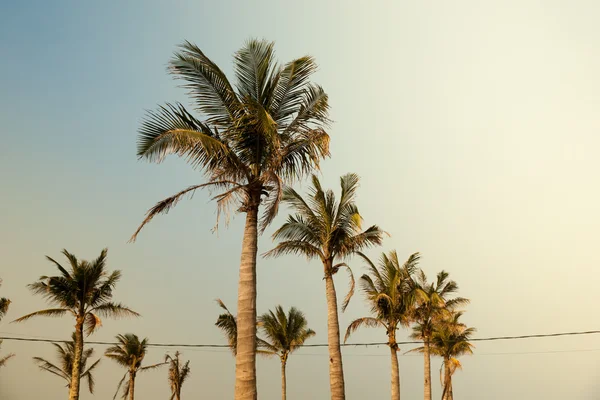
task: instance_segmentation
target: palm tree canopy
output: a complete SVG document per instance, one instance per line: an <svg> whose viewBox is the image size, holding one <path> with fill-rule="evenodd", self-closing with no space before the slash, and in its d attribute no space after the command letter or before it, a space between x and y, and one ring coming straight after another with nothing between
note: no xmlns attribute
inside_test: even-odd
<svg viewBox="0 0 600 400"><path fill-rule="evenodd" d="M67 381L67 387L70 387L71 377L71 372L73 368L73 362L75 355L75 336L73 333L71 342L67 342L63 344L52 343L56 350L59 363L56 365L40 357L33 357L34 361L40 369L53 374ZM83 351L81 359L81 378L87 379L90 393L93 393L95 384L92 373L99 363L100 359L96 360L86 371L86 368L89 358L94 355L94 348L90 348Z"/></svg>
<svg viewBox="0 0 600 400"><path fill-rule="evenodd" d="M171 387L172 393L171 400L175 398L176 393L180 391L183 384L186 380L189 375L191 370L189 365L190 361L186 361L182 366L180 359L181 354L177 351L174 356L166 355L165 358L165 363L168 363L169 367L168 376L169 383Z"/></svg>
<svg viewBox="0 0 600 400"><path fill-rule="evenodd" d="M225 312L219 315L215 325L223 331L228 341L229 346L234 356L237 355L237 320L235 316L230 312L221 299L216 300L219 305Z"/></svg>
<svg viewBox="0 0 600 400"><path fill-rule="evenodd" d="M43 316L58 317L70 314L76 317L83 318L83 323L88 336L102 325L100 317L111 317L115 318L140 315L122 304L112 302L113 291L121 276L121 271L114 271L109 274L106 268L107 249L102 250L100 256L92 261L85 261L79 260L65 249L61 252L69 262L69 269L65 268L52 258L47 256L48 260L56 266L60 273L56 276L41 276L38 281L28 286L32 292L43 296L54 308L38 311L19 318L14 322L21 322L37 316Z"/></svg>
<svg viewBox="0 0 600 400"><path fill-rule="evenodd" d="M470 342L472 335L476 332L476 328L468 327L459 320L463 313L461 312L452 312L450 316L437 325L434 331L431 339L432 349L432 353L447 359L457 358L463 355L472 354L474 346Z"/></svg>
<svg viewBox="0 0 600 400"><path fill-rule="evenodd" d="M9 299L5 298L0 298L0 322L4 316L5 316L7 312L11 302ZM0 278L0 286L2 285L2 281Z"/></svg>
<svg viewBox="0 0 600 400"><path fill-rule="evenodd" d="M376 225L371 226L365 230L362 229L362 218L355 203L356 193L359 186L359 177L355 174L346 174L340 178L341 194L338 202L333 191L323 189L317 175L312 176L312 186L306 199L302 198L293 188L287 186L284 190L283 201L291 206L295 213L289 216L287 220L273 235L274 240L280 241L277 246L264 255L268 257L289 254L305 255L308 259L319 258L326 266L325 275L333 275L342 267L349 269L348 265L344 263L332 264L336 258L344 258L372 246L381 244L384 232ZM351 282L351 289L341 308L345 309L353 292L354 281L350 270Z"/></svg>
<svg viewBox="0 0 600 400"><path fill-rule="evenodd" d="M437 322L449 317L451 312L460 306L468 304L470 300L460 297L450 298L448 297L458 291L458 286L456 282L448 279L450 274L444 270L438 273L435 282L428 283L427 278L424 272L419 270L417 280L418 285L417 294L417 306L414 311L413 318L415 325L413 328L412 338L422 340L426 338L430 338L433 333Z"/></svg>
<svg viewBox="0 0 600 400"><path fill-rule="evenodd" d="M263 346L267 348L267 351L285 356L302 346L306 340L315 335L313 330L307 328L307 321L304 314L299 310L294 307L290 308L287 315L281 306L277 306L274 312L270 311L258 317L258 324L266 340L262 341Z"/></svg>
<svg viewBox="0 0 600 400"><path fill-rule="evenodd" d="M353 332L362 326L372 327L381 326L386 328L390 337L399 325L408 326L411 320L414 305L416 301L416 286L413 277L417 269L420 258L419 252L412 254L404 264L400 264L396 251L391 251L388 255L382 254L378 267L365 256L361 255L367 263L370 274L364 274L360 280L361 286L374 317L359 318L349 325L345 336L345 342Z"/></svg>
<svg viewBox="0 0 600 400"><path fill-rule="evenodd" d="M266 196L266 208L261 220L262 230L270 223L277 213L284 182L291 183L318 167L320 160L329 155L329 137L324 128L328 122L328 96L320 86L310 83L309 79L317 67L313 58L306 56L293 60L282 66L276 64L273 42L252 39L248 41L234 56L234 73L238 84L232 85L220 68L195 45L187 41L182 44L170 62L169 71L177 79L181 79L202 119L198 119L180 103L168 104L148 113L139 130L138 157L159 163L169 154L175 154L186 159L193 167L201 169L206 177L207 183L190 187L158 203L148 211L147 216L132 238L133 241L142 228L157 214L166 213L184 196L204 187L220 190L215 197L219 212L228 210L230 205L237 204L241 211L258 206L262 196Z"/></svg>

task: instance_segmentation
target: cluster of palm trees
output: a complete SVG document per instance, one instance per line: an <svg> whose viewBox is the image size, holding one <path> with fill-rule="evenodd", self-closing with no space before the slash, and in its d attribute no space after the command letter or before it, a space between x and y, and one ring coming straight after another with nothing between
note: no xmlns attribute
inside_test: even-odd
<svg viewBox="0 0 600 400"><path fill-rule="evenodd" d="M130 240L135 241L143 227L159 214L165 214L182 199L203 188L208 188L217 204L217 229L220 215L234 210L246 215L239 270L237 315L231 314L219 299L219 304L225 310L216 323L226 334L235 358L235 400L257 400L256 354L279 356L282 369L282 397L286 397L286 366L289 355L313 335L302 312L293 307L286 313L280 306L258 317L256 310L258 239L275 218L282 203L293 211L272 236L277 245L263 257L299 255L322 263L328 315L327 324L331 400L345 400L345 390L338 309L345 310L354 292L354 277L348 262L354 254L365 260L370 272L359 279L374 316L353 321L346 331L346 338L361 326L385 327L392 356L392 399L400 398L396 334L398 327L413 325L415 337L422 341L425 361L425 400L431 400L430 355L438 355L444 358L444 400L452 399L451 375L460 365L455 358L472 350L468 340L473 331L459 322L459 307L468 301L461 298L449 298L458 288L443 271L432 284L417 267L419 257L417 253L401 266L395 253L383 256L378 268L362 252L382 244L384 231L375 224L365 228L355 200L360 178L354 173L340 177L341 192L338 199L332 190L324 189L317 175L321 160L330 155L328 127L328 97L324 90L309 80L318 67L312 57L303 56L282 65L276 64L273 43L261 40L249 40L234 56L235 85L231 84L221 69L190 41L182 44L170 62L169 69L175 78L182 80L202 118L197 118L181 104L166 104L147 114L139 130L138 157L160 163L168 154L176 154L204 173L205 180L159 202L151 208ZM90 336L100 325L100 317L122 317L139 315L122 304L112 302L112 291L120 276L118 271L108 274L104 271L105 251L93 262L79 262L72 254L64 251L71 264L70 272L51 259L61 272L60 276L44 277L30 286L33 292L44 296L57 307L36 312L18 319L23 321L37 315L54 316L71 315L75 320L71 362L69 380L70 400L78 399L80 379L90 377L82 359L92 356L83 349L84 333ZM117 337L119 343L105 354L127 369L119 386L124 383L124 395L133 400L136 373L158 365L141 366L147 343L130 334ZM173 398L179 398L181 384L189 372L189 364L180 365L178 354L168 360L171 364L170 376L181 378L180 385L172 384ZM350 290L339 307L334 278L341 269L347 271L351 279ZM306 196L301 195L291 186L310 176L312 184Z"/></svg>
<svg viewBox="0 0 600 400"><path fill-rule="evenodd" d="M59 377L64 380L69 391L69 400L75 400L79 398L81 380L87 380L89 393L94 393L95 382L93 372L100 362L100 358L90 364L94 352L94 348L85 348L84 341L102 325L101 317L136 317L140 315L124 305L112 301L114 288L122 276L120 270L109 273L106 269L107 250L103 249L98 258L92 261L78 260L76 256L63 249L63 254L70 264L66 269L54 259L47 257L58 269L59 275L42 277L28 287L33 293L42 295L53 307L28 314L13 322L21 322L40 316L54 317L69 316L75 320L75 330L72 335L72 340L64 343L52 343L56 350L58 361L57 365L41 357L32 358L40 369ZM179 351L173 356L167 354L163 362L148 366L142 366L147 350L148 338L140 340L137 335L130 333L116 336L117 344L105 350L105 356L126 369L123 379L118 383L115 399L123 385L122 399L134 400L136 374L147 370L169 365L168 378L171 389L171 400L181 400L181 387L190 373L189 361L182 364ZM6 313L10 301L4 298L0 300L0 318ZM4 365L10 355L0 360L0 366Z"/></svg>

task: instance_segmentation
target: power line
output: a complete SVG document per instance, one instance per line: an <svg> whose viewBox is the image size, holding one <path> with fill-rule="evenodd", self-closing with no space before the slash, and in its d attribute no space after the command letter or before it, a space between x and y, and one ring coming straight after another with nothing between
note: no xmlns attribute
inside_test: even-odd
<svg viewBox="0 0 600 400"><path fill-rule="evenodd" d="M585 335L600 334L600 330L595 330L591 331L567 332L558 333L538 334L512 336L484 337L471 339L471 341L488 341L511 340L557 337L568 336L578 336ZM229 348L228 344L187 344L165 343L148 343L148 346L155 347L201 348ZM0 340L35 342L58 343L68 343L68 340L59 340L37 337L25 337L1 336ZM367 343L344 343L340 345L343 347L357 347L362 346L366 347L387 345L387 342L369 342ZM116 345L116 342L98 341L87 341L86 344L97 345ZM321 343L319 344L304 344L300 347L327 347L328 344ZM423 341L406 341L402 342L397 342L398 345L415 344L423 344Z"/></svg>

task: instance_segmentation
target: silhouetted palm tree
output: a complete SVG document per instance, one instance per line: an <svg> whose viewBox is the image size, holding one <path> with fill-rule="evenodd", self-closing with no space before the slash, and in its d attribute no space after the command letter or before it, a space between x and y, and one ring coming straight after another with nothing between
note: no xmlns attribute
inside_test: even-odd
<svg viewBox="0 0 600 400"><path fill-rule="evenodd" d="M267 354L276 355L280 358L281 364L282 392L282 399L286 400L286 366L289 355L303 345L306 340L315 335L314 331L307 328L307 321L303 313L294 307L290 309L287 315L281 306L277 306L274 313L272 310L258 317L258 321L260 329L266 339L264 340L259 339L259 347L265 348L261 352Z"/></svg>
<svg viewBox="0 0 600 400"><path fill-rule="evenodd" d="M189 187L157 204L147 212L147 216L132 238L157 214L166 213L184 196L204 187L220 191L214 198L217 202L218 213L229 210L231 206L246 214L241 256L238 292L238 355L236 359L235 400L256 400L256 261L258 236L277 214L284 184L291 184L317 168L321 159L329 155L329 137L323 128L328 121L328 97L321 87L310 83L309 78L317 67L312 57L301 57L282 66L276 65L272 42L250 40L234 56L234 72L237 79L236 90L222 71L195 45L185 41L170 63L170 72L178 79L182 79L204 121L197 119L180 104L168 104L149 114L139 129L138 156L158 163L171 153L185 158L194 168L202 169L207 182ZM262 203L265 210L260 219L258 211Z"/></svg>
<svg viewBox="0 0 600 400"><path fill-rule="evenodd" d="M424 367L424 400L431 400L431 379L430 356L430 344L433 333L437 323L448 317L449 313L457 307L468 303L470 300L459 297L451 299L447 298L458 291L458 285L453 281L448 279L449 275L446 271L442 271L437 274L436 282L428 283L425 273L421 270L418 274L418 289L417 306L414 311L413 320L414 322L412 338L423 341Z"/></svg>
<svg viewBox="0 0 600 400"><path fill-rule="evenodd" d="M72 341L64 344L51 343L56 348L59 361L58 366L40 357L32 357L39 368L63 379L67 382L65 387L70 388L71 382L71 377L75 353L75 334L72 334ZM90 367L86 369L89 358L93 356L94 352L94 348L84 349L81 358L81 370L80 379L87 379L89 391L93 394L95 385L92 373L99 363L100 359L94 362Z"/></svg>
<svg viewBox="0 0 600 400"><path fill-rule="evenodd" d="M59 317L69 315L75 318L75 346L69 396L69 400L78 400L81 371L81 360L84 343L84 328L88 336L101 326L100 316L113 317L139 316L140 315L119 303L112 302L113 291L121 276L121 271L114 271L109 274L106 270L107 249L103 249L98 258L92 261L81 261L66 250L62 251L63 255L68 259L70 270L66 269L53 259L47 256L48 260L56 266L61 274L57 276L43 276L35 283L28 285L32 292L45 297L48 302L57 307L34 312L19 318L14 322L22 322L37 316Z"/></svg>
<svg viewBox="0 0 600 400"><path fill-rule="evenodd" d="M352 332L363 326L372 327L383 327L386 331L388 338L388 343L391 353L391 400L400 400L400 381L398 359L397 353L399 349L396 339L396 332L399 326L409 326L416 298L415 284L412 277L416 271L420 257L418 253L411 255L405 263L401 266L396 251L391 251L388 255L382 254L378 268L365 256L371 275L364 274L361 278L360 282L374 317L365 317L357 319L348 326L344 341L348 339Z"/></svg>
<svg viewBox="0 0 600 400"><path fill-rule="evenodd" d="M164 362L148 366L142 367L142 363L145 357L147 351L148 339L146 338L140 341L137 335L131 334L117 335L118 344L107 349L104 355L113 360L123 367L128 369L119 383L115 395L112 399L115 399L124 381L128 378L127 382L124 387L122 399L134 400L136 373L157 368L165 364Z"/></svg>
<svg viewBox="0 0 600 400"><path fill-rule="evenodd" d="M190 373L190 366L189 368L190 361L186 361L183 365L181 365L180 358L180 353L176 352L174 356L166 355L165 357L165 361L169 366L168 374L168 378L172 394L170 400L181 400L181 389L183 384L186 380Z"/></svg>
<svg viewBox="0 0 600 400"><path fill-rule="evenodd" d="M342 311L346 307L353 293L354 279L351 271L346 263L340 261L366 248L381 244L383 233L380 228L374 225L362 231L362 218L355 203L355 197L359 179L356 174L348 174L340 177L341 195L338 203L333 192L322 188L319 179L315 176L311 177L313 185L306 200L290 187L285 187L283 201L292 207L295 214L288 217L287 222L273 234L273 238L280 241L276 248L268 252L265 256L279 256L285 254L305 255L308 259L319 259L323 263L328 311L328 332L330 384L332 400L345 400L345 388L340 339L337 297L333 277L342 267L348 268L351 279L351 288L342 305Z"/></svg>
<svg viewBox="0 0 600 400"><path fill-rule="evenodd" d="M216 323L214 324L222 330L226 337L230 348L230 349L235 357L237 354L237 320L235 316L230 312L221 299L216 299L217 302L221 308L225 310L225 313L219 315Z"/></svg>

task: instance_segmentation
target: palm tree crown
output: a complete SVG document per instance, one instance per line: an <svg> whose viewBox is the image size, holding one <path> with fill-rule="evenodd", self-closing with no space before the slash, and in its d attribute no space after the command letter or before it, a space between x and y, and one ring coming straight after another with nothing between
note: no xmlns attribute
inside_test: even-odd
<svg viewBox="0 0 600 400"><path fill-rule="evenodd" d="M71 385L71 377L74 361L76 341L73 333L71 342L67 342L63 345L56 343L52 343L56 350L59 362L58 366L40 357L34 357L33 359L41 370L46 371L63 379L68 383L66 385L69 389ZM87 379L89 391L93 394L95 382L92 373L101 360L96 360L90 367L86 369L87 364L89 360L94 354L94 348L89 348L82 351L81 362L81 368L80 379Z"/></svg>
<svg viewBox="0 0 600 400"><path fill-rule="evenodd" d="M219 305L225 312L219 315L215 325L222 330L226 337L230 348L234 356L237 355L237 320L235 316L230 312L221 299L216 300Z"/></svg>
<svg viewBox="0 0 600 400"><path fill-rule="evenodd" d="M181 366L180 356L180 352L176 352L174 356L166 355L165 358L165 362L169 364L168 377L172 395L170 400L180 400L181 396L181 389L184 383L189 375L191 370L189 365L191 361L187 361Z"/></svg>
<svg viewBox="0 0 600 400"><path fill-rule="evenodd" d="M149 366L142 367L142 363L147 353L148 339L146 338L140 341L139 336L129 333L124 335L118 335L116 337L118 344L107 349L105 353L106 357L116 362L127 370L127 371L119 383L114 397L115 399L121 386L129 374L129 379L124 387L123 394L124 400L129 394L129 398L133 400L134 396L134 391L135 379L138 372L156 368L166 363L160 363Z"/></svg>
<svg viewBox="0 0 600 400"><path fill-rule="evenodd" d="M281 306L277 306L274 313L272 310L258 317L259 326L265 340L261 340L262 347L265 347L267 352L271 352L278 355L285 362L289 354L293 352L303 345L306 340L315 335L313 330L307 328L307 321L303 313L294 307L290 309L287 315Z"/></svg>

